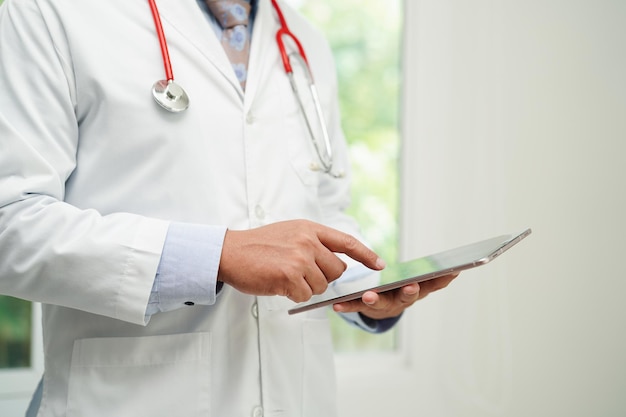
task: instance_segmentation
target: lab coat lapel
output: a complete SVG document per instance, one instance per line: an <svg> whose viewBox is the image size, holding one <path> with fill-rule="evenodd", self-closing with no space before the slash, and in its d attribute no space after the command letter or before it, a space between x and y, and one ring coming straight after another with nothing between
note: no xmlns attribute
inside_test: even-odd
<svg viewBox="0 0 626 417"><path fill-rule="evenodd" d="M278 26L270 0L259 0L257 12L255 17L248 68L248 79L246 85L245 103L247 108L251 105L262 81L271 75L269 74L275 65L279 62L279 58L277 44L275 38Z"/></svg>
<svg viewBox="0 0 626 417"><path fill-rule="evenodd" d="M225 78L237 91L240 97L243 98L243 92L233 70L229 60L214 32L202 11L195 0L160 0L158 4L161 18L163 22L166 39L168 30L173 29L177 31L220 71ZM172 62L173 68L175 74L175 62Z"/></svg>

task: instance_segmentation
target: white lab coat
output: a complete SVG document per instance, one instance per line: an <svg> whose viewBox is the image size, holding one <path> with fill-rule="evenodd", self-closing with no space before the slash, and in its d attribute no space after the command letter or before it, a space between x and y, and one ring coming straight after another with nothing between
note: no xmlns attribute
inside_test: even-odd
<svg viewBox="0 0 626 417"><path fill-rule="evenodd" d="M149 90L155 81L164 78L163 63L147 1L115 0L6 0L0 15L0 217L0 293L42 302L45 354L44 393L38 416L125 417L151 416L297 416L328 417L335 414L335 391L331 342L324 310L289 317L285 310L293 304L283 297L251 297L226 286L214 306L196 306L154 315L146 326L143 319L169 221L222 225L242 230L286 219L307 218L356 234L353 222L341 212L349 202L348 176L338 180L308 169L314 155L273 38L278 26L269 0L261 0L254 27L247 91L243 94L217 38L194 0L158 0L175 77L190 95L191 107L182 114L170 114L154 103ZM339 125L334 68L328 45L302 18L284 5L285 17L306 48L327 117L337 166L347 171L346 148Z"/></svg>

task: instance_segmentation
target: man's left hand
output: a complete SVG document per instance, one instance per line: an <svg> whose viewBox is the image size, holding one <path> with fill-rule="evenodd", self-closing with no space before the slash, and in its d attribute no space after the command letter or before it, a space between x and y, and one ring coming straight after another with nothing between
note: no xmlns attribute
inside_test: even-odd
<svg viewBox="0 0 626 417"><path fill-rule="evenodd" d="M334 311L346 313L351 312L358 312L372 319L384 319L398 316L407 308L417 301L425 297L432 292L445 288L452 280L458 276L458 273L437 278L419 283L414 283L397 289L379 293L372 291L364 293L361 299L335 304L333 307Z"/></svg>

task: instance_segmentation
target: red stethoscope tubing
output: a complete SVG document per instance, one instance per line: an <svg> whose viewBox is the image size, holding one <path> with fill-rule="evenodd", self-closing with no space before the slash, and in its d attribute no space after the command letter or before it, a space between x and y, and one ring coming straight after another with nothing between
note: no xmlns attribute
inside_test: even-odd
<svg viewBox="0 0 626 417"><path fill-rule="evenodd" d="M283 37L287 37L291 38L307 66L308 66L308 61L304 50L298 38L290 31L282 12L276 0L271 0L273 6L276 12L280 24L280 28L277 32L276 39L283 63L285 70L288 74L293 72L288 54L285 47Z"/></svg>
<svg viewBox="0 0 626 417"><path fill-rule="evenodd" d="M300 54L308 67L308 61L304 50L299 40L290 30L283 15L282 11L276 0L270 0L278 17L280 28L276 34L276 39L286 73L291 73L293 72L289 57L284 44L284 37L290 38L295 44ZM173 81L174 79L170 56L159 12L155 0L148 0L155 26L156 32L159 42L167 81Z"/></svg>
<svg viewBox="0 0 626 417"><path fill-rule="evenodd" d="M167 81L173 81L174 79L171 62L169 55L169 52L161 20L158 9L156 5L155 0L148 0L154 21L157 35L159 42Z"/></svg>

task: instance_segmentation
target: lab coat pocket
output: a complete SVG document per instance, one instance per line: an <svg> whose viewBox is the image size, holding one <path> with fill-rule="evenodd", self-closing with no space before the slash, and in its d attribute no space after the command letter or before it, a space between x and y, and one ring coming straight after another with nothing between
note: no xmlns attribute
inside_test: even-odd
<svg viewBox="0 0 626 417"><path fill-rule="evenodd" d="M144 416L159 417L208 415L210 405L209 390L211 381L209 362L211 347L211 335L207 333L184 334L142 337L85 339L75 341L72 355L67 410L67 417L131 417Z"/></svg>

